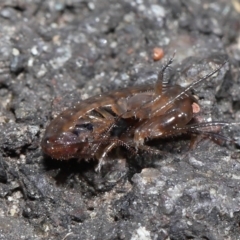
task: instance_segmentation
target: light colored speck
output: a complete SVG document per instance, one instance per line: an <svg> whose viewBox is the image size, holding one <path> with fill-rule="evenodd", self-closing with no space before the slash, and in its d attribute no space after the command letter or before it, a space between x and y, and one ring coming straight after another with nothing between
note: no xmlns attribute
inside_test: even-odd
<svg viewBox="0 0 240 240"><path fill-rule="evenodd" d="M55 29L59 26L58 25L57 23L51 23L50 27L51 25L51 28ZM50 15L49 16L50 18Z"/></svg>
<svg viewBox="0 0 240 240"><path fill-rule="evenodd" d="M129 75L125 73L122 73L121 75L121 79L125 81L129 79Z"/></svg>
<svg viewBox="0 0 240 240"><path fill-rule="evenodd" d="M38 74L36 74L38 78L40 78L44 76L46 74L47 70L47 69L43 63L40 67L40 70L36 73Z"/></svg>
<svg viewBox="0 0 240 240"><path fill-rule="evenodd" d="M17 48L13 48L12 50L12 54L15 56L17 56L21 53L20 52Z"/></svg>
<svg viewBox="0 0 240 240"><path fill-rule="evenodd" d="M92 90L93 88L93 86L89 86L88 89L88 90Z"/></svg>
<svg viewBox="0 0 240 240"><path fill-rule="evenodd" d="M33 46L35 47L32 47L31 51L32 55L36 56L37 55L39 54L37 47L38 46Z"/></svg>
<svg viewBox="0 0 240 240"><path fill-rule="evenodd" d="M94 10L95 8L95 6L93 2L89 2L88 4L88 8L91 10Z"/></svg>
<svg viewBox="0 0 240 240"><path fill-rule="evenodd" d="M240 179L240 175L232 174L231 177L232 179L239 180Z"/></svg>
<svg viewBox="0 0 240 240"><path fill-rule="evenodd" d="M110 45L111 48L116 48L117 46L117 42L112 42Z"/></svg>
<svg viewBox="0 0 240 240"><path fill-rule="evenodd" d="M13 199L10 195L8 198L8 201L12 202L13 200Z"/></svg>
<svg viewBox="0 0 240 240"><path fill-rule="evenodd" d="M151 6L151 9L153 13L156 17L162 18L165 17L165 11L163 7L159 5L155 5L155 4Z"/></svg>
<svg viewBox="0 0 240 240"><path fill-rule="evenodd" d="M203 162L199 161L193 157L192 156L189 160L189 163L193 166L197 167L201 167L204 166Z"/></svg>
<svg viewBox="0 0 240 240"><path fill-rule="evenodd" d="M139 7L139 11L145 12L146 11L146 7L145 6L141 4Z"/></svg>
<svg viewBox="0 0 240 240"><path fill-rule="evenodd" d="M135 21L134 20L134 14L131 12L127 14L124 16L124 21L128 23Z"/></svg>
<svg viewBox="0 0 240 240"><path fill-rule="evenodd" d="M150 232L145 229L147 228L140 226L142 227L140 227L134 231L132 235L131 240L151 240Z"/></svg>
<svg viewBox="0 0 240 240"><path fill-rule="evenodd" d="M26 161L26 156L22 154L20 156L21 163L25 163Z"/></svg>
<svg viewBox="0 0 240 240"><path fill-rule="evenodd" d="M12 205L12 206L9 211L10 216L12 216L17 215L15 214L19 212L17 211L19 211L17 206L16 205Z"/></svg>
<svg viewBox="0 0 240 240"><path fill-rule="evenodd" d="M148 56L147 52L140 52L139 55L141 57L146 58Z"/></svg>
<svg viewBox="0 0 240 240"><path fill-rule="evenodd" d="M216 197L217 192L216 189L212 188L210 188L210 194L212 197Z"/></svg>
<svg viewBox="0 0 240 240"><path fill-rule="evenodd" d="M193 222L188 221L187 220L187 224L190 226L194 225L191 223Z"/></svg>
<svg viewBox="0 0 240 240"><path fill-rule="evenodd" d="M46 52L48 51L49 47L46 45L45 44L42 48L43 51Z"/></svg>
<svg viewBox="0 0 240 240"><path fill-rule="evenodd" d="M57 57L55 57L52 61L51 59L50 63L54 69L57 69L63 66L66 61L68 61L68 60L72 55L72 50L70 46L68 45L67 45L63 47L59 47L56 51Z"/></svg>
<svg viewBox="0 0 240 240"><path fill-rule="evenodd" d="M34 59L33 58L29 58L28 63L28 67L32 67L34 62Z"/></svg>
<svg viewBox="0 0 240 240"><path fill-rule="evenodd" d="M173 187L168 189L167 191L169 195L170 196L174 199L176 199L182 196L182 186L180 185L176 185Z"/></svg>
<svg viewBox="0 0 240 240"><path fill-rule="evenodd" d="M54 7L55 7L55 10L60 11L64 9L64 5L61 3L56 3Z"/></svg>
<svg viewBox="0 0 240 240"><path fill-rule="evenodd" d="M107 39L103 38L99 39L99 43L101 47L102 45L102 47L106 46L108 42Z"/></svg>

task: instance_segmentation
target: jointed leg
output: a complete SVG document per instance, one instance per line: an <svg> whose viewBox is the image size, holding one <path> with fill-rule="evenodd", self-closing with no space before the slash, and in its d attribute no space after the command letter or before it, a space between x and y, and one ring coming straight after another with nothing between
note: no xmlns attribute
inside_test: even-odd
<svg viewBox="0 0 240 240"><path fill-rule="evenodd" d="M104 160L109 152L115 147L117 146L116 142L113 142L109 144L104 150L100 157L99 162L96 169L95 170L99 172L100 172L102 166L104 162Z"/></svg>
<svg viewBox="0 0 240 240"><path fill-rule="evenodd" d="M136 152L133 147L133 146L118 139L114 138L111 138L106 140L108 142L110 142L110 144L105 147L99 158L99 162L97 167L96 170L96 171L100 171L101 167L103 164L106 158L108 153L114 148L119 146L123 146L124 147L128 150L133 154L136 154Z"/></svg>

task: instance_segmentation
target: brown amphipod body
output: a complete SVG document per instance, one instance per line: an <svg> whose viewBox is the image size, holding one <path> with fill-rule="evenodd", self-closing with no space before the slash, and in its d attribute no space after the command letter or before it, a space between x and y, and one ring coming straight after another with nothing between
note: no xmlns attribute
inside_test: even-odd
<svg viewBox="0 0 240 240"><path fill-rule="evenodd" d="M229 124L222 122L206 122L191 124L190 123L194 116L194 110L193 106L197 101L190 92L194 86L210 77L220 70L221 66L214 71L185 88L178 85L169 85L164 76L164 72L172 62L172 57L159 74L158 79L155 85L136 86L89 98L64 111L53 120L47 128L41 144L43 152L55 159L66 160L71 158L86 159L94 158L99 160L98 170L107 154L114 148L118 146L123 146L134 152L141 150L151 151L155 152L155 150L144 144L147 140L172 136L183 134L201 134L221 139L228 139L216 133L224 126Z"/></svg>

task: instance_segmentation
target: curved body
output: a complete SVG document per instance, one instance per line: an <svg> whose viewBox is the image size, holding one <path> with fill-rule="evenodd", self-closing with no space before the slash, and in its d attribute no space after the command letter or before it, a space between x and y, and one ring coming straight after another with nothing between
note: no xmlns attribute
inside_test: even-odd
<svg viewBox="0 0 240 240"><path fill-rule="evenodd" d="M172 86L168 84L164 78L164 71L172 61L172 58L159 74L158 80L155 85L136 86L120 90L113 91L106 94L93 97L80 102L59 114L50 124L47 128L41 144L44 152L52 158L66 160L72 158L88 159L95 158L102 162L110 151L117 146L123 146L133 152L135 152L140 149L151 151L150 147L145 145L145 142L150 139L174 136L185 133L200 133L209 135L209 132L216 132L221 124L212 122L195 124L188 124L192 120L194 114L192 105L197 101L192 95L189 90L198 83L208 78L218 71L220 67L205 77L194 82L186 88L176 85Z"/></svg>

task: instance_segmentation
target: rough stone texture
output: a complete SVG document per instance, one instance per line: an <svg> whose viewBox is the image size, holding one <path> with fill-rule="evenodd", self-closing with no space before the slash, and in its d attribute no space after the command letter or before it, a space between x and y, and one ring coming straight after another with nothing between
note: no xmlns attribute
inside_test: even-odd
<svg viewBox="0 0 240 240"><path fill-rule="evenodd" d="M152 58L152 50L156 47L163 48L166 60L176 50L177 54L171 72L171 81L186 85L198 77L208 73L227 58L229 63L224 66L216 77L195 89L202 111L202 118L236 122L240 121L240 4L238 0L199 1L159 0L93 0L89 1L75 0L51 0L47 1L35 0L6 0L0 2L0 177L0 239L65 239L69 240L82 239L143 239L164 239L179 240L184 239L233 240L240 239L240 156L238 148L233 146L225 147L208 140L200 142L195 150L187 151L189 139L177 138L161 141L156 145L167 152L166 156L150 156L146 154L129 158L113 159L98 174L93 170L97 162L57 161L43 155L39 146L45 128L50 119L63 108L72 105L75 101L110 90L145 83L155 83L158 72L165 60L154 62ZM240 129L238 125L224 130L226 135L240 141Z"/></svg>

